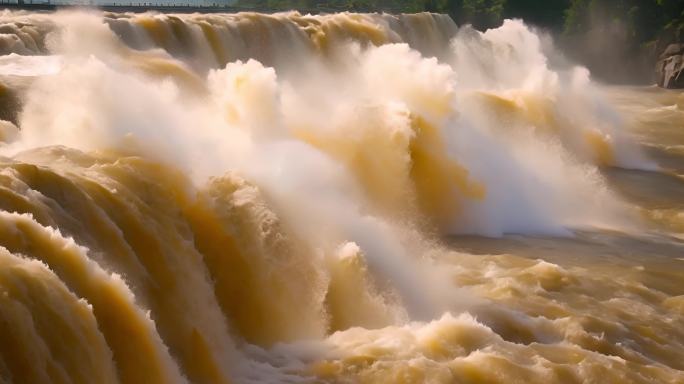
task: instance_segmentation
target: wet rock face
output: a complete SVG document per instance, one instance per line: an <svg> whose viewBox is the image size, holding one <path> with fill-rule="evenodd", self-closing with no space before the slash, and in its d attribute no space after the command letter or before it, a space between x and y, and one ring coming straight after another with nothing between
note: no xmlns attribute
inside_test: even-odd
<svg viewBox="0 0 684 384"><path fill-rule="evenodd" d="M10 83L10 79L2 78L0 81L0 120L8 121L18 125L18 117L22 102L21 99L21 94L22 90ZM0 132L3 130L0 126Z"/></svg>
<svg viewBox="0 0 684 384"><path fill-rule="evenodd" d="M658 85L664 88L668 88L672 89L679 88L684 88L684 44L680 43L681 44L669 44L660 56L656 66L656 72Z"/></svg>

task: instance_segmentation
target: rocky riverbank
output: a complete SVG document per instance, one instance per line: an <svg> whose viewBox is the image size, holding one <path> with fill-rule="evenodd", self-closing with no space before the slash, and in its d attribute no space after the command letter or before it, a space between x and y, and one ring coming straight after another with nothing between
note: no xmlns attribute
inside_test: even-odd
<svg viewBox="0 0 684 384"><path fill-rule="evenodd" d="M664 88L668 88L672 89L677 88L684 88L684 43L669 44L667 47L659 57L659 59L656 65L656 73L658 85Z"/></svg>

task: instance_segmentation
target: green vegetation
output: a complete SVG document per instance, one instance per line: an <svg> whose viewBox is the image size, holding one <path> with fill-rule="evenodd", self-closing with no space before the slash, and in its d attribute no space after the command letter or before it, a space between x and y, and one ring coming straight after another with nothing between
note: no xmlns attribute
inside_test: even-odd
<svg viewBox="0 0 684 384"><path fill-rule="evenodd" d="M565 12L564 29L565 34L582 34L598 25L620 24L623 28L625 34L630 41L636 44L644 43L655 39L661 34L669 31L678 34L684 27L684 0L573 0Z"/></svg>
<svg viewBox="0 0 684 384"><path fill-rule="evenodd" d="M649 83L653 81L654 67L660 53L664 51L667 45L674 42L682 42L684 35L684 0L572 0L564 13L564 17L560 37L565 49L576 59L588 66L594 74L609 82L640 82Z"/></svg>
<svg viewBox="0 0 684 384"><path fill-rule="evenodd" d="M632 42L639 44L653 40L666 31L675 31L684 29L684 0L678 0L441 0L443 3L435 10L449 13L459 24L472 23L476 28L481 29L499 25L504 18L521 18L529 23L569 35L583 34L595 27L618 23ZM430 2L439 0L423 0Z"/></svg>

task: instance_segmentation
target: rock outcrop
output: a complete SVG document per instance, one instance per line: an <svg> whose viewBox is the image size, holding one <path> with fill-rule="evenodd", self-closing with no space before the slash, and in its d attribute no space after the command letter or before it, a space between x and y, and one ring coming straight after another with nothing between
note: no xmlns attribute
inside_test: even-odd
<svg viewBox="0 0 684 384"><path fill-rule="evenodd" d="M677 44L669 44L660 56L656 66L656 73L658 85L664 88L668 88L672 89L679 88L684 88L684 44L681 43Z"/></svg>

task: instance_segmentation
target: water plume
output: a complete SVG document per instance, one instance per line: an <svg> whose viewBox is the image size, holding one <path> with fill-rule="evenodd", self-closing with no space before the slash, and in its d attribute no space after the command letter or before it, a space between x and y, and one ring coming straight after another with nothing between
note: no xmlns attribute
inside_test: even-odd
<svg viewBox="0 0 684 384"><path fill-rule="evenodd" d="M491 305L495 291L514 291L493 263L488 270L500 285L485 294L453 283L458 272L438 260L448 254L438 242L444 236L459 234L502 236L509 234L573 236L577 230L624 230L640 226L635 212L607 187L600 170L606 166L657 170L623 130L623 121L592 83L585 68L553 68L539 37L519 20L482 33L466 27L458 29L446 15L302 14L173 15L64 12L42 15L6 12L0 16L3 31L0 73L9 78L25 77L31 80L20 92L21 106L16 124L3 120L0 129L0 261L12 272L0 272L0 288L27 286L5 295L0 320L25 333L26 346L14 361L6 357L19 343L0 346L2 379L147 382L292 382L340 377L368 382L494 380L495 376L478 371L478 363L529 379L597 378L603 364L622 372L628 364L646 364L627 349L615 349L624 361L591 350L588 342L571 348L585 363L571 373L541 344L558 342L576 329L560 320L542 319ZM56 342L44 329L23 320L31 315L42 321L56 310L64 321L80 315L79 322L58 329L74 346L74 353L47 354ZM541 293L572 284L571 273L548 265L526 268L517 276L546 276L535 281ZM676 377L668 367L646 370L648 377ZM27 372L24 359L35 355L40 364ZM78 371L71 366L80 355L90 356ZM530 347L514 343L519 340L541 343ZM544 355L543 365L530 362Z"/></svg>

